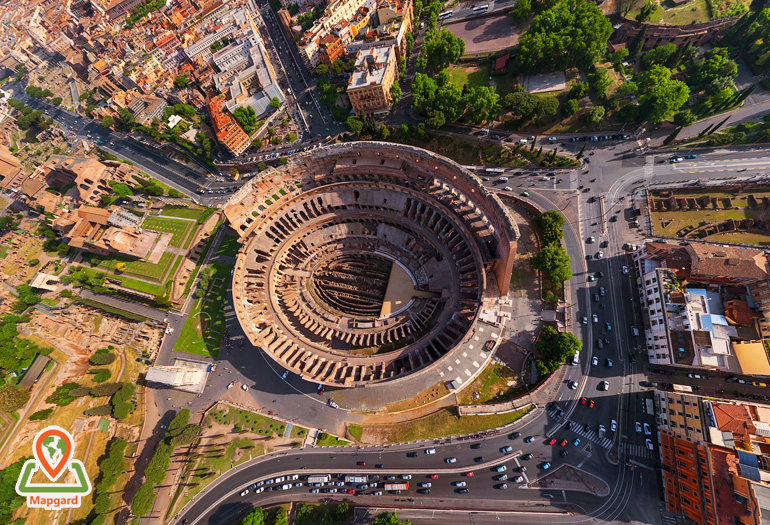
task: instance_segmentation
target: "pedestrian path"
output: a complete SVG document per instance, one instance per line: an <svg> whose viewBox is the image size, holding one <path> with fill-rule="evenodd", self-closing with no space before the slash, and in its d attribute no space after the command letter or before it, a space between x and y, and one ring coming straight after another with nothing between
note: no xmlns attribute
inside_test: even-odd
<svg viewBox="0 0 770 525"><path fill-rule="evenodd" d="M645 445L632 444L623 442L621 445L621 451L628 455L649 459L653 459L653 451L648 450Z"/></svg>
<svg viewBox="0 0 770 525"><path fill-rule="evenodd" d="M612 444L613 440L607 437L599 437L597 433L591 428L587 428L583 425L571 420L566 420L564 423L564 428L567 428L573 432L595 443L604 448L609 448ZM563 411L557 408L549 408L547 411L548 415L558 420L563 416Z"/></svg>

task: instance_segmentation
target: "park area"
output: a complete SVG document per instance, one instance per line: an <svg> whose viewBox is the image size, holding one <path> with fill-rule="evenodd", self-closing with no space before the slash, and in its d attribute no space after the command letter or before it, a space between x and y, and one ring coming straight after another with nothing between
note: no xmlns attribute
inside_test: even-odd
<svg viewBox="0 0 770 525"><path fill-rule="evenodd" d="M224 308L232 265L220 263L214 263L202 270L200 285L196 293L196 300L182 329L174 349L176 351L215 357L218 355L225 327Z"/></svg>
<svg viewBox="0 0 770 525"><path fill-rule="evenodd" d="M744 222L747 218L756 221L770 221L770 190L743 191L706 191L694 189L685 191L678 190L673 194L669 191L650 192L650 202L653 230L656 236L679 238L693 238L719 242L726 242L765 246L770 245L770 231L760 230L752 222ZM735 221L734 228L725 226L729 220ZM741 227L741 224L753 224L750 228Z"/></svg>

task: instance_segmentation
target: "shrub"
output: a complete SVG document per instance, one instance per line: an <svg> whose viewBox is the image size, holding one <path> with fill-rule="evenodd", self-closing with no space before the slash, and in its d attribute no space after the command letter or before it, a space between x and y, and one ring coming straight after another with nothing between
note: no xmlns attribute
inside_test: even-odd
<svg viewBox="0 0 770 525"><path fill-rule="evenodd" d="M97 397L106 397L111 396L115 394L123 387L123 383L107 383L103 384L97 385L90 389L90 395Z"/></svg>
<svg viewBox="0 0 770 525"><path fill-rule="evenodd" d="M58 387L53 394L46 398L46 402L62 406L66 406L76 399L74 396L70 395L71 391L80 387L79 383L70 382L72 383L66 383Z"/></svg>
<svg viewBox="0 0 770 525"><path fill-rule="evenodd" d="M38 411L29 416L29 421L45 420L50 417L54 410L53 408L48 408L50 409L46 409Z"/></svg>
<svg viewBox="0 0 770 525"><path fill-rule="evenodd" d="M112 409L110 405L103 405L95 407L84 410L84 414L87 416L107 416L111 415Z"/></svg>
<svg viewBox="0 0 770 525"><path fill-rule="evenodd" d="M108 353L101 353L97 352L91 356L89 360L90 364L95 365L106 365L110 364L115 361L116 357L114 354Z"/></svg>

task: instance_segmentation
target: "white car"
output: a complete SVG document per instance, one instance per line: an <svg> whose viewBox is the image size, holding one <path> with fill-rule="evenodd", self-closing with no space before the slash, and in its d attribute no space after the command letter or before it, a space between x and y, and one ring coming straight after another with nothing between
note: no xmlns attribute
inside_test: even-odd
<svg viewBox="0 0 770 525"><path fill-rule="evenodd" d="M602 259L603 257L603 253L604 252L601 251L597 252L596 257L598 259Z"/></svg>
<svg viewBox="0 0 770 525"><path fill-rule="evenodd" d="M425 450L425 454L427 454L431 455L436 453L436 450L434 448L430 448Z"/></svg>
<svg viewBox="0 0 770 525"><path fill-rule="evenodd" d="M242 497L248 494L250 490L246 489L244 490L240 493L240 497L241 495Z"/></svg>
<svg viewBox="0 0 770 525"><path fill-rule="evenodd" d="M413 476L406 474L399 476L404 480L411 480Z"/></svg>
<svg viewBox="0 0 770 525"><path fill-rule="evenodd" d="M464 481L457 481L453 482L453 485L457 487L464 487L466 486L466 482Z"/></svg>
<svg viewBox="0 0 770 525"><path fill-rule="evenodd" d="M623 264L622 269L623 274L628 274L628 268L625 264L624 266Z"/></svg>
<svg viewBox="0 0 770 525"><path fill-rule="evenodd" d="M637 433L641 433L642 431L642 427L640 422L636 422L635 427Z"/></svg>
<svg viewBox="0 0 770 525"><path fill-rule="evenodd" d="M519 145L520 144L527 144L527 139L522 139L524 138L518 140Z"/></svg>
<svg viewBox="0 0 770 525"><path fill-rule="evenodd" d="M593 313L592 318L593 323L598 323L598 317L595 313L594 315Z"/></svg>
<svg viewBox="0 0 770 525"><path fill-rule="evenodd" d="M599 389L605 391L606 391L609 389L609 385L608 381L602 381L599 385Z"/></svg>
<svg viewBox="0 0 770 525"><path fill-rule="evenodd" d="M653 444L651 439L647 438L645 442L646 443L646 447L650 450L654 450Z"/></svg>
<svg viewBox="0 0 770 525"><path fill-rule="evenodd" d="M455 457L445 458L445 463L450 464L456 463L457 459Z"/></svg>
<svg viewBox="0 0 770 525"><path fill-rule="evenodd" d="M588 324L588 320L587 316L584 316L582 320L583 325L584 324Z"/></svg>
<svg viewBox="0 0 770 525"><path fill-rule="evenodd" d="M571 381L568 383L568 387L571 389L576 390L578 385L577 384L575 381Z"/></svg>
<svg viewBox="0 0 770 525"><path fill-rule="evenodd" d="M523 482L524 480L523 476L518 476L514 478L514 482L519 483Z"/></svg>
<svg viewBox="0 0 770 525"><path fill-rule="evenodd" d="M505 188L504 186L504 191L512 192L514 188L507 186Z"/></svg>
<svg viewBox="0 0 770 525"><path fill-rule="evenodd" d="M247 391L249 390L249 387L246 385L244 384L241 386L242 390Z"/></svg>
<svg viewBox="0 0 770 525"><path fill-rule="evenodd" d="M253 493L257 494L262 493L264 491L264 487L259 487L253 491L255 492Z"/></svg>
<svg viewBox="0 0 770 525"><path fill-rule="evenodd" d="M611 422L610 428L613 432L617 430L617 421L613 419Z"/></svg>
<svg viewBox="0 0 770 525"><path fill-rule="evenodd" d="M651 431L650 427L648 423L644 423L643 426L645 435L649 435L648 436L652 434Z"/></svg>
<svg viewBox="0 0 770 525"><path fill-rule="evenodd" d="M597 366L598 364L598 357L596 356L595 355L592 359L592 365Z"/></svg>
<svg viewBox="0 0 770 525"><path fill-rule="evenodd" d="M231 381L227 386L228 391L230 389L231 389L234 385L233 381L232 383Z"/></svg>

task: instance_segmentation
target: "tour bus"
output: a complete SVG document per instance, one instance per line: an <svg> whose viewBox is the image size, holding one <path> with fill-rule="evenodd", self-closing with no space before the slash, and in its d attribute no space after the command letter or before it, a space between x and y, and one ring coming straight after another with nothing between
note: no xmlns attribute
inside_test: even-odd
<svg viewBox="0 0 770 525"><path fill-rule="evenodd" d="M447 19L452 17L453 16L453 12L452 10L448 10L440 13L439 14L437 18L439 21Z"/></svg>
<svg viewBox="0 0 770 525"><path fill-rule="evenodd" d="M474 13L472 14L478 14L486 12L489 8L489 7L490 6L487 4L479 6L473 8L472 12Z"/></svg>

